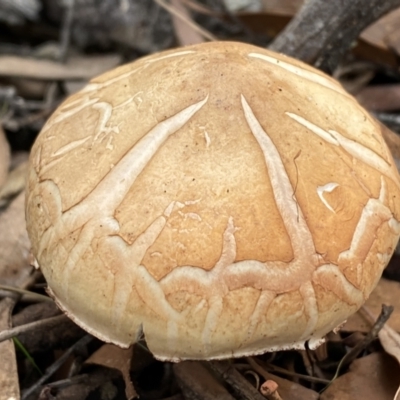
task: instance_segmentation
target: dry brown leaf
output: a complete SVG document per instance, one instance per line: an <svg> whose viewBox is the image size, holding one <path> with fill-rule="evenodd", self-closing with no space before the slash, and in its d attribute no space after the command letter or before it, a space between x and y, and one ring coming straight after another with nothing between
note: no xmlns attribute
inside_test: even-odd
<svg viewBox="0 0 400 400"><path fill-rule="evenodd" d="M133 346L127 349L123 349L117 346L110 344L104 344L102 347L89 357L89 359L84 363L89 364L94 364L103 366L119 370L121 373L125 382L125 392L128 399L133 399L138 397L132 382L130 378L130 368L133 352Z"/></svg>
<svg viewBox="0 0 400 400"><path fill-rule="evenodd" d="M387 84L383 85L366 86L360 91L356 97L359 102L366 108L373 111L392 111L400 109L400 84Z"/></svg>
<svg viewBox="0 0 400 400"><path fill-rule="evenodd" d="M0 282L5 285L18 286L22 284L30 274L32 269L29 265L30 244L26 230L24 207L24 201L25 195L22 193L15 198L7 209L0 214Z"/></svg>
<svg viewBox="0 0 400 400"><path fill-rule="evenodd" d="M175 1L175 5L179 3L179 9L171 3L165 0L154 0L158 5L168 11L171 15L173 19L176 31L180 36L179 39L182 39L189 44L190 41L184 37L189 32L187 27L184 27L184 24L188 26L193 31L200 35L200 36L212 41L217 39L215 36L203 28L191 19L189 14L185 6L178 0ZM197 34L196 36L192 36L192 39L196 42L190 42L191 43L200 43L195 40L198 40ZM177 26L179 20L179 28L181 32L177 32ZM203 41L201 38L201 42Z"/></svg>
<svg viewBox="0 0 400 400"><path fill-rule="evenodd" d="M10 148L8 142L4 133L3 129L0 126L0 188L2 187L5 181L8 174L8 171L10 163Z"/></svg>
<svg viewBox="0 0 400 400"><path fill-rule="evenodd" d="M391 315L390 322L391 326L396 330L400 331L400 295L399 297L400 289L400 283L382 278L373 292L365 304L372 313L376 315L380 314L382 304L386 304L394 306L395 312ZM368 332L371 330L372 322L362 312L358 312L349 318L347 322L341 330L346 331L355 332L353 331Z"/></svg>
<svg viewBox="0 0 400 400"><path fill-rule="evenodd" d="M183 46L200 43L204 41L203 36L198 33L195 29L181 18L179 18L175 15L172 15L172 18L176 36L180 45ZM193 22L189 12L184 4L179 0L171 0L171 5L178 11L188 20Z"/></svg>
<svg viewBox="0 0 400 400"><path fill-rule="evenodd" d="M397 362L390 356L382 352L377 352L355 360L349 367L349 372L336 379L321 395L319 400L393 400L400 381L400 368Z"/></svg>
<svg viewBox="0 0 400 400"><path fill-rule="evenodd" d="M400 46L398 40L400 33L400 8L389 13L373 24L365 30L362 34L362 38L371 44L379 48L387 49L391 49L395 50L400 55Z"/></svg>
<svg viewBox="0 0 400 400"><path fill-rule="evenodd" d="M78 56L70 57L64 65L54 61L20 57L16 56L0 56L0 76L14 76L44 80L87 80L113 68L120 64L121 60L120 55L104 55L100 56Z"/></svg>
<svg viewBox="0 0 400 400"><path fill-rule="evenodd" d="M381 343L386 352L396 358L400 364L400 335L387 324L381 329L378 335ZM400 386L396 392L394 400L399 400L400 396Z"/></svg>
<svg viewBox="0 0 400 400"><path fill-rule="evenodd" d="M1 358L0 367L0 400L16 400L20 398L19 387L19 382L14 344L12 340L8 340L0 343L0 360ZM8 297L0 301L0 331L11 328L11 319L10 317L12 309L14 305L14 301Z"/></svg>
<svg viewBox="0 0 400 400"><path fill-rule="evenodd" d="M25 188L25 184L28 171L28 164L27 159L14 169L8 174L7 179L4 184L0 189L0 206L4 206L8 198L14 196L20 192Z"/></svg>

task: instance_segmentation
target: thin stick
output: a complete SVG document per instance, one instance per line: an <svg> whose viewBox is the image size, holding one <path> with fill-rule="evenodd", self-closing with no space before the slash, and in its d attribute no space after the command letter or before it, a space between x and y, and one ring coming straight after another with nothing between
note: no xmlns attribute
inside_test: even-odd
<svg viewBox="0 0 400 400"><path fill-rule="evenodd" d="M29 332L31 330L35 329L39 327L43 327L48 328L59 323L69 318L65 315L59 315L57 316L51 317L23 325L6 330L0 332L0 342L10 339L23 333Z"/></svg>

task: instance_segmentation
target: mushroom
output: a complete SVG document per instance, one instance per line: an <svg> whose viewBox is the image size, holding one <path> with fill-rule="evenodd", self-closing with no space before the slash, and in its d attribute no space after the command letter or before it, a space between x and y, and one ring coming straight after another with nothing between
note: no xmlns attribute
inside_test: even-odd
<svg viewBox="0 0 400 400"><path fill-rule="evenodd" d="M115 69L92 80L84 89L68 98L49 119L32 148L26 208L27 223L34 254L47 280L49 291L61 309L82 328L101 339L127 348L144 334L149 348L158 359L177 361L184 359L221 359L286 349L316 348L327 333L341 324L363 304L377 283L397 243L400 232L400 177L381 133L383 129L333 78L297 60L246 44L227 42L213 42L154 54Z"/></svg>

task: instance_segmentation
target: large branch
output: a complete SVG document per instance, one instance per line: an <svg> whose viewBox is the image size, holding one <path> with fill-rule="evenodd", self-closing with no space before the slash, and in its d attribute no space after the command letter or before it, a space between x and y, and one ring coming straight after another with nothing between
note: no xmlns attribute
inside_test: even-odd
<svg viewBox="0 0 400 400"><path fill-rule="evenodd" d="M400 6L400 0L336 0L332 1L320 0L306 0L301 9L284 30L271 44L270 49L295 57L315 66L329 73L334 71L346 53L357 39L360 33L369 25L390 11Z"/></svg>

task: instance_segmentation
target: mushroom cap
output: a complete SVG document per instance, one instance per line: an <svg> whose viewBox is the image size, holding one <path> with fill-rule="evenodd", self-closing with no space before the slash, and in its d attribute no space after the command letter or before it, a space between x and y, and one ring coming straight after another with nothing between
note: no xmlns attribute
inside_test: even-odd
<svg viewBox="0 0 400 400"><path fill-rule="evenodd" d="M155 54L115 69L92 80L84 89L68 98L49 119L32 148L26 208L28 230L35 255L57 303L77 324L100 339L125 347L131 345L144 333L149 349L161 360L218 359L292 348L316 347L327 333L339 325L362 305L377 283L395 247L400 233L400 178L381 133L383 128L334 79L299 61L251 45L229 42L212 42Z"/></svg>

